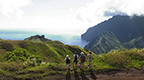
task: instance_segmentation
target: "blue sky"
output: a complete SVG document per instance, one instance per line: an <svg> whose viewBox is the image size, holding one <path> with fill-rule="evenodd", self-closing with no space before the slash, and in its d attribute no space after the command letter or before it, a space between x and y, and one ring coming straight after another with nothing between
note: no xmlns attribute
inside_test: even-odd
<svg viewBox="0 0 144 80"><path fill-rule="evenodd" d="M21 34L21 31L30 32L40 33L42 34L69 35L80 35L84 33L88 28L93 26L101 22L110 18L115 15L119 14L124 15L131 15L136 14L140 15L144 13L144 0L0 0L0 30L1 31L5 32L7 35L7 33L12 31L11 35L15 33L12 32L16 31ZM3 37L1 36L1 32L0 33L0 37Z"/></svg>

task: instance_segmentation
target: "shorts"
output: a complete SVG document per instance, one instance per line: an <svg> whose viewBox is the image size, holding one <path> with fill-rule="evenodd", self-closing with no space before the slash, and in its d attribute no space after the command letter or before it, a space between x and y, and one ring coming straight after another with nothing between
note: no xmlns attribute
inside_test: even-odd
<svg viewBox="0 0 144 80"><path fill-rule="evenodd" d="M84 65L84 62L80 62L81 65Z"/></svg>
<svg viewBox="0 0 144 80"><path fill-rule="evenodd" d="M70 64L66 64L66 67L69 67Z"/></svg>
<svg viewBox="0 0 144 80"><path fill-rule="evenodd" d="M89 62L92 62L92 59L89 59Z"/></svg>
<svg viewBox="0 0 144 80"><path fill-rule="evenodd" d="M75 61L73 62L77 64L79 62L77 60L73 60Z"/></svg>

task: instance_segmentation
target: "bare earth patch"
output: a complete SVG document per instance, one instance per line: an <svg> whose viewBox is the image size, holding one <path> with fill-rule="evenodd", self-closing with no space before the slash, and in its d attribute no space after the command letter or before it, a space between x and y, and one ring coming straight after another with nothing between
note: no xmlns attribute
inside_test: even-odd
<svg viewBox="0 0 144 80"><path fill-rule="evenodd" d="M56 80L144 80L144 67L143 65L141 69L132 68L128 69L130 70L122 69L119 71L113 71L102 73L94 73L93 71L89 73L91 74L87 75L83 73L82 73L79 75L76 74L76 71L74 75L71 75L69 74L70 72L67 73L66 77L62 79L63 78L59 79Z"/></svg>

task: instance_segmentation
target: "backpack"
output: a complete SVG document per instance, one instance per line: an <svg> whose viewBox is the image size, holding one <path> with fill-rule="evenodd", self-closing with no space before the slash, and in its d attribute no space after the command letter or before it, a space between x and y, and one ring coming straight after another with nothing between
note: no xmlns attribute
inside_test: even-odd
<svg viewBox="0 0 144 80"><path fill-rule="evenodd" d="M69 64L70 63L70 59L68 58L66 58L66 63Z"/></svg>
<svg viewBox="0 0 144 80"><path fill-rule="evenodd" d="M75 55L74 60L77 61L77 55Z"/></svg>
<svg viewBox="0 0 144 80"><path fill-rule="evenodd" d="M81 62L85 62L85 56L82 56L82 58Z"/></svg>

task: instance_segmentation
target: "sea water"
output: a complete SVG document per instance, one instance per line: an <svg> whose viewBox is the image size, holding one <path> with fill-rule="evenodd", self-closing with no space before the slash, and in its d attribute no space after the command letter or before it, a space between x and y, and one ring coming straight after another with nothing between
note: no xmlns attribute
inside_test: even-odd
<svg viewBox="0 0 144 80"><path fill-rule="evenodd" d="M32 32L28 32L16 31L0 31L0 38L5 40L9 40L7 39L12 40L24 40L26 38L37 35L45 35L45 38L53 40L53 41L56 40L60 41L65 44L70 45L77 45L81 47L81 48L85 48L83 47L88 43L86 41L82 40L80 35L61 35L47 34L41 34Z"/></svg>

